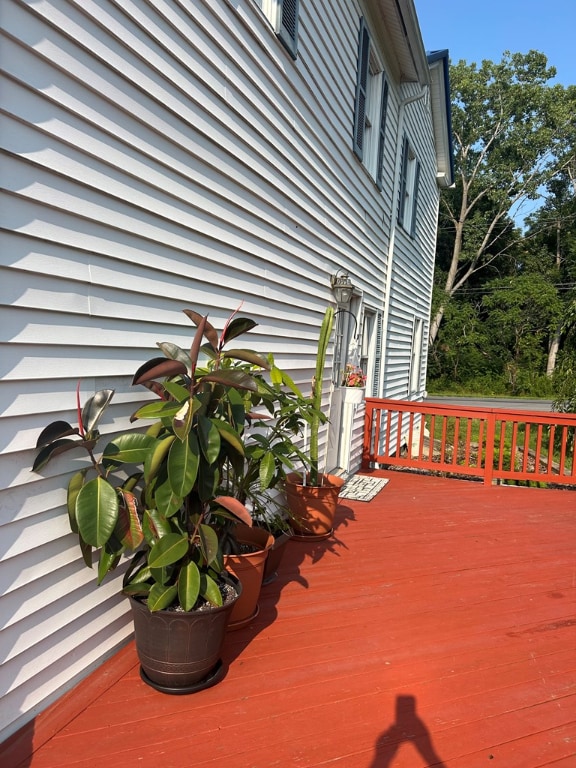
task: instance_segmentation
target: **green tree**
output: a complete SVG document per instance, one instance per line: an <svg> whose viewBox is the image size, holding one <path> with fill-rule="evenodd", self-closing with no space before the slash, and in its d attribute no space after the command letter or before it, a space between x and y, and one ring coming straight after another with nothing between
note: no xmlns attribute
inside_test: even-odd
<svg viewBox="0 0 576 768"><path fill-rule="evenodd" d="M457 292L469 283L473 275L495 263L518 242L520 235L515 229L511 215L525 200L538 198L544 186L562 167L568 167L572 149L570 138L574 113L568 106L574 94L559 85L550 86L549 81L556 75L553 67L548 68L546 56L536 51L525 54L505 52L501 62L483 61L480 67L462 61L451 67L452 119L455 149L456 187L443 193L441 202L440 229L449 232L452 241L449 262L444 268L442 291L431 322L430 345L434 344L448 304Z"/></svg>
<svg viewBox="0 0 576 768"><path fill-rule="evenodd" d="M576 199L571 170L569 166L547 184L548 196L544 205L528 219L529 227L525 240L526 250L548 267L564 309L549 337L546 376L553 377L562 344L576 327Z"/></svg>
<svg viewBox="0 0 576 768"><path fill-rule="evenodd" d="M531 391L535 377L544 371L550 329L555 328L562 311L562 305L555 286L543 272L524 270L515 277L497 280L490 282L490 291L482 298L482 310L485 315L484 329L490 341L489 358L498 360L505 379L507 390L513 394L523 394Z"/></svg>

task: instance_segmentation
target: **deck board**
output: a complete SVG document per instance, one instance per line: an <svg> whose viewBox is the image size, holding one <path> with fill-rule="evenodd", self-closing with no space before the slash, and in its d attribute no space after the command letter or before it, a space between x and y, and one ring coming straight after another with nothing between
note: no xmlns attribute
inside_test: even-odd
<svg viewBox="0 0 576 768"><path fill-rule="evenodd" d="M235 768L343 766L347 768L421 768L434 765L449 768L531 768L576 766L576 496L572 491L483 486L478 483L383 471L391 480L374 501L342 503L333 539L315 544L291 542L278 580L263 589L260 614L251 626L228 634L224 655L228 675L220 685L192 696L165 696L140 682L135 651L131 670L103 692L24 763L28 768L156 767Z"/></svg>

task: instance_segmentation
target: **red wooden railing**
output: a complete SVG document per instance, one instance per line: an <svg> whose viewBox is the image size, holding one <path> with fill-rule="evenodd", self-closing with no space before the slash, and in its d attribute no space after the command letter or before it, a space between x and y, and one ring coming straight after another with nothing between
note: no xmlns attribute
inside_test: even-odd
<svg viewBox="0 0 576 768"><path fill-rule="evenodd" d="M531 481L535 484L553 484L576 485L575 439L576 431L576 414L458 406L384 399L366 398L366 407L362 470L386 465L480 478L486 485L498 481Z"/></svg>

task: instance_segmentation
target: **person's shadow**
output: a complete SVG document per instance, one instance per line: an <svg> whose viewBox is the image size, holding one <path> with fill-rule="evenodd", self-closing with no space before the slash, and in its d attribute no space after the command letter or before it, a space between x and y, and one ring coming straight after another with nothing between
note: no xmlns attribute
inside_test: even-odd
<svg viewBox="0 0 576 768"><path fill-rule="evenodd" d="M434 749L429 731L424 723L416 713L416 697L409 695L398 695L396 701L396 721L380 735L376 743L376 754L369 768L389 768L396 754L402 745L406 743L411 744L420 754L428 766L434 766L434 768L446 768L444 763Z"/></svg>

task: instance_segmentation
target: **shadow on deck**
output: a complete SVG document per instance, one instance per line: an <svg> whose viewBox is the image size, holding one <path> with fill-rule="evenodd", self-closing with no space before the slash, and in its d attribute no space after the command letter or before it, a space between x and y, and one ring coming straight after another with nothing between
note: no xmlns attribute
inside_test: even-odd
<svg viewBox="0 0 576 768"><path fill-rule="evenodd" d="M20 766L31 768L153 767L304 768L336 764L349 768L479 768L484 765L505 768L572 767L576 765L576 495L569 491L484 486L477 483L396 472L374 472L391 480L372 502L343 502L332 540L311 544L291 542L278 580L263 589L260 614L250 627L228 634L224 660L229 669L222 684L192 696L165 696L141 683L132 643L87 680L87 698L79 687L43 717L60 717L59 730Z"/></svg>

